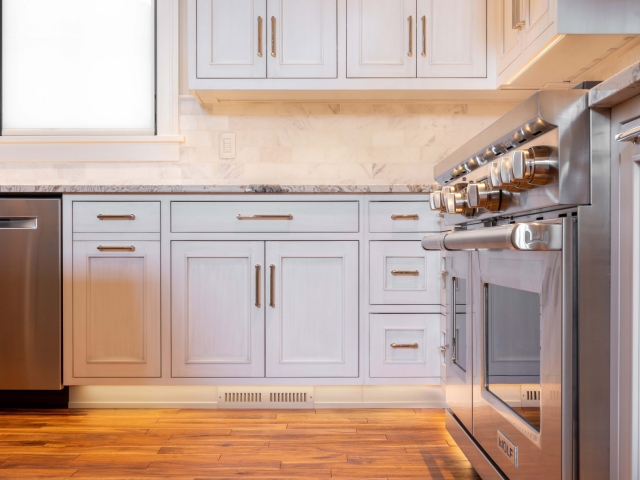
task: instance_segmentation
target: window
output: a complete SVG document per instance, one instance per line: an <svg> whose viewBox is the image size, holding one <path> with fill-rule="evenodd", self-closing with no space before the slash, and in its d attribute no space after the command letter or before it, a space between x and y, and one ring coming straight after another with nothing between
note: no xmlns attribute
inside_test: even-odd
<svg viewBox="0 0 640 480"><path fill-rule="evenodd" d="M155 0L2 0L2 135L152 135L156 132L155 69L155 35L156 13Z"/></svg>

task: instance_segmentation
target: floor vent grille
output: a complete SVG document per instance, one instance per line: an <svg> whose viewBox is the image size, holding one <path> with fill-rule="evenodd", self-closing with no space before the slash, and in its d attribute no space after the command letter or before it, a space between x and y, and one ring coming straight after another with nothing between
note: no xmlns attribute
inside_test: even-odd
<svg viewBox="0 0 640 480"><path fill-rule="evenodd" d="M250 408L254 409L263 408L267 409L290 408L314 408L314 387L244 387L234 386L236 387L218 387L218 408Z"/></svg>

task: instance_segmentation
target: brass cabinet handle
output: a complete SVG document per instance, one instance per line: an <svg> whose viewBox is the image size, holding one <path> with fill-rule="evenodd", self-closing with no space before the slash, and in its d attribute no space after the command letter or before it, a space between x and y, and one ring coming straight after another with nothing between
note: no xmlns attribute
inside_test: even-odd
<svg viewBox="0 0 640 480"><path fill-rule="evenodd" d="M402 349L415 349L419 348L419 347L418 343L406 344L401 344L391 343L391 347L395 349L401 348Z"/></svg>
<svg viewBox="0 0 640 480"><path fill-rule="evenodd" d="M256 298L255 305L257 308L261 308L261 267L260 263L255 265L256 279L255 277L256 285Z"/></svg>
<svg viewBox="0 0 640 480"><path fill-rule="evenodd" d="M276 17L272 15L271 20L271 55L272 57L276 57Z"/></svg>
<svg viewBox="0 0 640 480"><path fill-rule="evenodd" d="M257 17L258 27L258 49L257 56L262 58L263 54L263 50L262 52L263 46L263 18L260 16Z"/></svg>
<svg viewBox="0 0 640 480"><path fill-rule="evenodd" d="M392 214L391 217L392 220L419 220L419 215L417 214Z"/></svg>
<svg viewBox="0 0 640 480"><path fill-rule="evenodd" d="M135 220L135 217L136 218L134 214L98 214L97 217L100 220Z"/></svg>
<svg viewBox="0 0 640 480"><path fill-rule="evenodd" d="M394 276L419 276L419 271L417 270L392 270L391 273Z"/></svg>
<svg viewBox="0 0 640 480"><path fill-rule="evenodd" d="M520 30L524 28L526 24L526 20L522 18L522 0L512 0L512 29Z"/></svg>
<svg viewBox="0 0 640 480"><path fill-rule="evenodd" d="M447 345L443 345L439 346L440 352L443 354L445 354L447 349L449 348L449 347L448 343Z"/></svg>
<svg viewBox="0 0 640 480"><path fill-rule="evenodd" d="M293 214L273 215L250 215L246 216L238 213L237 218L239 220L293 220Z"/></svg>
<svg viewBox="0 0 640 480"><path fill-rule="evenodd" d="M276 268L274 264L271 264L270 267L270 304L269 302L270 307L275 308L275 294L276 272Z"/></svg>
<svg viewBox="0 0 640 480"><path fill-rule="evenodd" d="M100 251L135 251L135 247L134 245L122 246L106 246L100 245L96 248Z"/></svg>
<svg viewBox="0 0 640 480"><path fill-rule="evenodd" d="M409 16L407 19L409 23L409 50L407 54L409 58L413 56L413 17Z"/></svg>
<svg viewBox="0 0 640 480"><path fill-rule="evenodd" d="M428 56L427 55L426 50L427 43L426 36L426 27L427 29L426 22L426 16L422 16L421 20L422 22L422 52L421 56L424 57Z"/></svg>

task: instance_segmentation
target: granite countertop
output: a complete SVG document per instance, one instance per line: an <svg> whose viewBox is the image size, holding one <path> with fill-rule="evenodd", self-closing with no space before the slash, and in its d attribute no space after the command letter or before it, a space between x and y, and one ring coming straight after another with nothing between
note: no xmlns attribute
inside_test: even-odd
<svg viewBox="0 0 640 480"><path fill-rule="evenodd" d="M93 193L108 194L112 193L131 194L166 193L208 194L270 193L313 193L356 194L361 193L390 194L429 193L433 192L433 185L427 184L368 185L249 185L187 185L180 185L0 185L0 193L51 193L84 194Z"/></svg>
<svg viewBox="0 0 640 480"><path fill-rule="evenodd" d="M590 107L594 107L611 108L627 100L640 94L640 61L628 67L590 90L589 95L589 103Z"/></svg>

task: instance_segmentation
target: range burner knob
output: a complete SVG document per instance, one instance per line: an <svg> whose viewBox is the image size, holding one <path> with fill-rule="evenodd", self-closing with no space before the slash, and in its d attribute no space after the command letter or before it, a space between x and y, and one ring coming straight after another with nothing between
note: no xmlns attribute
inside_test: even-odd
<svg viewBox="0 0 640 480"><path fill-rule="evenodd" d="M553 177L553 161L550 159L551 155L551 148L544 146L538 146L523 150L516 150L511 153L509 161L514 181L522 185L538 186L547 184Z"/></svg>
<svg viewBox="0 0 640 480"><path fill-rule="evenodd" d="M489 170L489 182L491 189L499 189L507 187L503 185L500 166L500 162L495 161L490 163Z"/></svg>
<svg viewBox="0 0 640 480"><path fill-rule="evenodd" d="M437 191L430 194L430 206L432 211L445 211L445 207L443 199L442 192L441 191Z"/></svg>
<svg viewBox="0 0 640 480"><path fill-rule="evenodd" d="M516 191L534 188L528 182L524 182L516 178L514 174L512 160L513 156L513 155L503 156L500 160L499 165L501 186L511 191Z"/></svg>
<svg viewBox="0 0 640 480"><path fill-rule="evenodd" d="M501 192L498 190L492 190L486 182L481 182L479 183L472 183L467 186L467 197L466 199L468 207L474 209L482 209L492 212L499 211L501 200Z"/></svg>
<svg viewBox="0 0 640 480"><path fill-rule="evenodd" d="M450 214L462 214L468 211L466 200L466 192L462 191L463 192L456 192L448 193L445 198L446 212Z"/></svg>

